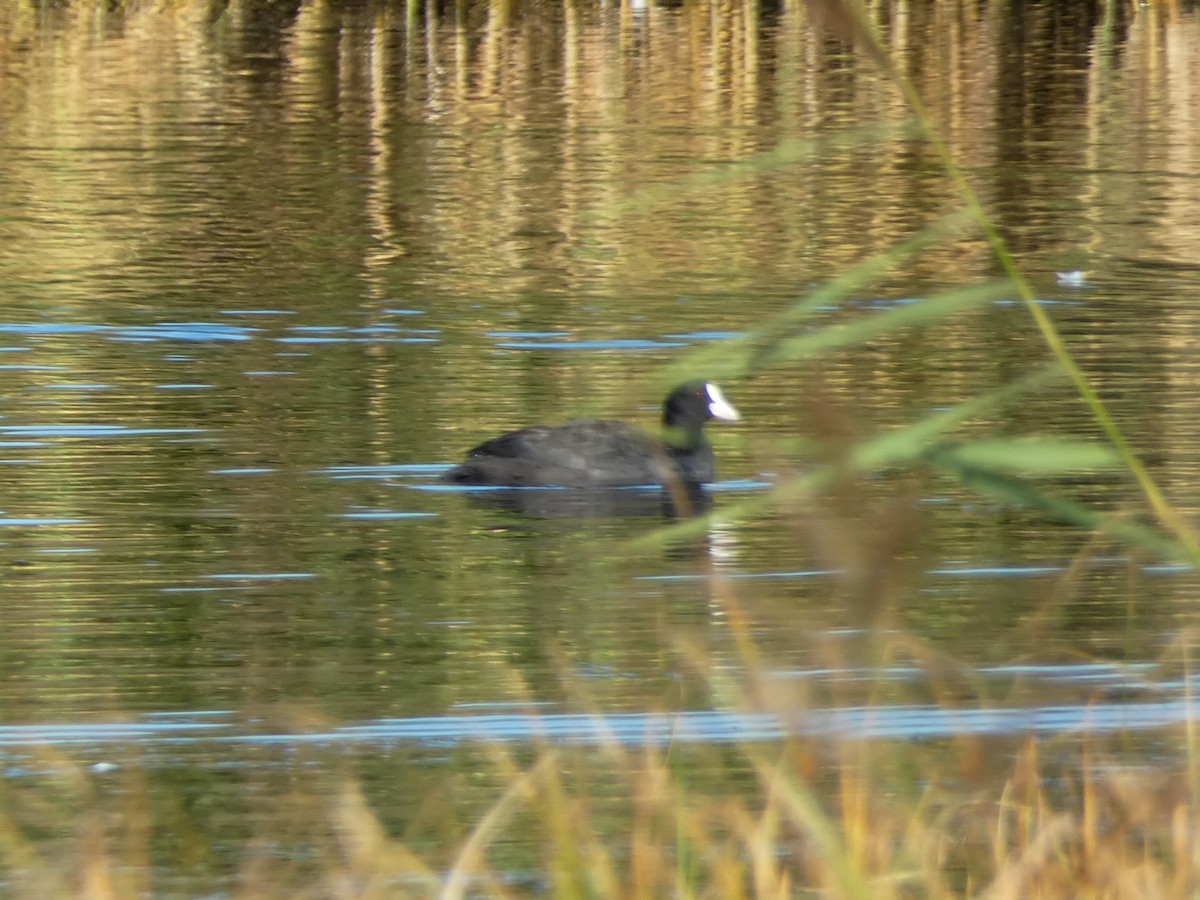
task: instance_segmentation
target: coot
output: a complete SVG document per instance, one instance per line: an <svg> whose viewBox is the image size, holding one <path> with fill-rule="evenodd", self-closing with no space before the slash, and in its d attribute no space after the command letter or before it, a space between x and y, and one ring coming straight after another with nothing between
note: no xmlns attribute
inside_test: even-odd
<svg viewBox="0 0 1200 900"><path fill-rule="evenodd" d="M587 418L559 426L533 426L505 434L471 449L465 461L445 474L444 479L453 483L506 486L556 485L582 487L612 487L632 485L712 482L714 478L714 454L701 429L710 418L736 421L741 417L715 384L697 381L673 389L664 402L662 419L664 435L661 442L624 423Z"/></svg>

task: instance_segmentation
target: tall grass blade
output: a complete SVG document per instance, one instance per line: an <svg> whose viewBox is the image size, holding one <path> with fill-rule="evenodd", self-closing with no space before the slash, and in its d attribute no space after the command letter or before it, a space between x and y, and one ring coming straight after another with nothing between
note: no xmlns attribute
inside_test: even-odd
<svg viewBox="0 0 1200 900"><path fill-rule="evenodd" d="M949 237L960 235L970 220L960 211L946 216L896 244L867 258L850 269L818 287L811 293L746 335L692 352L680 362L667 368L662 380L664 390L691 378L729 379L745 377L781 357L770 353L783 336L794 336L798 328L817 315L839 305L847 298L878 280L906 260L916 257L927 248ZM879 334L891 327L903 327L933 320L958 310L940 310L935 306L920 312L900 313L903 306L882 315L899 314L899 320L886 320L879 325ZM828 346L819 349L824 352L860 342L865 338L859 337L840 342L831 340ZM979 304L996 299L1004 294L998 293L992 296L974 298ZM919 308L924 304L905 305Z"/></svg>
<svg viewBox="0 0 1200 900"><path fill-rule="evenodd" d="M474 827L449 870L441 895L444 900L463 900L468 894L472 873L478 870L484 858L486 849L495 833L499 830L521 800L531 792L544 771L552 768L558 759L557 752L550 750L544 752L533 766L515 777L500 797Z"/></svg>
<svg viewBox="0 0 1200 900"><path fill-rule="evenodd" d="M819 802L810 789L796 778L794 771L783 765L770 763L760 758L752 758L761 784L771 786L783 816L789 819L811 839L813 848L830 867L836 877L837 887L842 889L832 895L869 900L877 896L859 870L852 862L844 842L830 817L822 810Z"/></svg>
<svg viewBox="0 0 1200 900"><path fill-rule="evenodd" d="M683 178L659 185L644 186L631 196L614 201L602 208L605 219L619 218L635 213L643 216L651 214L656 207L663 207L673 202L690 200L699 191L706 191L760 177L781 169L809 163L814 159L843 147L856 147L918 137L923 134L920 123L911 120L902 122L885 122L856 127L848 127L815 139L783 139L772 147L761 152L708 168ZM964 217L966 223L971 217Z"/></svg>
<svg viewBox="0 0 1200 900"><path fill-rule="evenodd" d="M1061 378L1062 374L1056 365L1049 365L1012 383L860 444L840 464L823 466L800 476L782 480L768 493L723 506L718 513L722 521L751 519L782 503L817 494L848 474L868 475L917 463L943 435L966 422L990 413ZM718 514L708 515L663 527L639 537L628 545L632 549L649 550L705 534Z"/></svg>
<svg viewBox="0 0 1200 900"><path fill-rule="evenodd" d="M1012 288L1010 282L1002 281L950 290L917 302L898 305L885 312L843 323L832 325L814 332L781 341L768 351L761 353L755 361L761 367L786 360L806 358L833 351L861 345L872 339L889 334L901 329L930 323L947 317L972 307L988 304L1011 294Z"/></svg>
<svg viewBox="0 0 1200 900"><path fill-rule="evenodd" d="M1200 565L1200 539L1193 528L1168 501L1113 419L1046 312L1037 301L1031 286L1019 268L1000 231L992 221L927 109L916 85L899 70L893 62L878 31L861 5L853 0L841 0L845 15L854 18L854 33L860 41L867 41L872 47L871 55L902 93L907 104L917 118L925 138L933 148L946 172L1003 269L1011 280L1045 342L1137 482L1159 521L1178 538L1193 563Z"/></svg>
<svg viewBox="0 0 1200 900"><path fill-rule="evenodd" d="M1052 495L1021 478L1000 471L990 470L968 462L971 453L959 454L957 449L939 449L928 453L929 463L952 473L971 489L1007 502L1042 511L1054 519L1105 533L1129 545L1141 548L1165 559L1176 560L1188 558L1187 548L1180 542L1169 538L1152 528L1097 511L1076 501Z"/></svg>
<svg viewBox="0 0 1200 900"><path fill-rule="evenodd" d="M1030 477L1085 474L1124 469L1123 460L1111 445L1094 442L1034 436L1021 438L984 440L950 446L937 447L931 460L942 465L952 464L963 468Z"/></svg>
<svg viewBox="0 0 1200 900"><path fill-rule="evenodd" d="M852 467L857 473L866 474L916 462L944 434L968 421L987 415L1061 378L1061 369L1052 364L1011 383L899 428L858 446L851 454Z"/></svg>

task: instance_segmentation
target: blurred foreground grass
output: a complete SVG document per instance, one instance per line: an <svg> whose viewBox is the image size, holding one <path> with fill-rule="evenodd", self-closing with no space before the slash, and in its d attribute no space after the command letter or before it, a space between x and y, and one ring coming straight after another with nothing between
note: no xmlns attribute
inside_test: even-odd
<svg viewBox="0 0 1200 900"><path fill-rule="evenodd" d="M246 797L247 833L207 834L202 798L187 799L186 785L163 784L134 758L105 773L48 750L39 757L43 777L0 781L0 888L5 896L119 898L154 896L349 897L894 898L1178 898L1195 896L1200 852L1196 808L1199 773L1191 724L1142 734L1117 732L989 737L968 734L924 741L827 737L703 744L607 741L586 745L495 746L478 757L476 780L494 783L489 807L464 813L454 793L467 786L462 769L443 769L436 784L415 779L403 823L373 803L373 793L351 766L315 765L300 753L273 787ZM745 658L745 675L726 682L729 660L720 664L676 638L696 677L732 706L801 724L820 702L804 688L771 679L762 661ZM955 675L955 664L894 629L867 637L878 660L914 663L939 689L943 709L991 708L994 702ZM895 682L859 683L837 701L866 709L897 701ZM727 595L725 611L735 632L742 617L736 601ZM831 669L848 662L832 644L824 649ZM409 775L384 757L384 778ZM743 651L756 652L743 632Z"/></svg>
<svg viewBox="0 0 1200 900"><path fill-rule="evenodd" d="M41 758L45 778L0 780L0 891L13 897L143 897L164 893L163 883L222 885L235 897L554 897L1141 898L1194 896L1200 887L1200 769L1192 722L1145 736L1122 732L993 738L969 735L933 741L803 738L697 746L604 744L493 749L487 767L499 786L488 809L466 816L442 807L450 786L411 796L412 814L397 828L353 771L304 769L253 801L259 814L252 828L216 854L181 793L154 781L136 758L104 774L48 749ZM749 379L780 366L802 364L899 329L928 328L1012 293L1025 301L1049 349L1029 377L985 396L969 398L896 430L847 443L833 429L812 435L805 446L822 464L784 474L773 493L719 508L722 519L753 518L768 504L792 512L798 540L809 540L852 584L842 586L879 627L866 638L868 659L915 662L946 708L986 708L994 703L947 659L905 632L890 601L904 591L897 570L910 522L857 541L808 509L813 497L844 495L857 478L931 466L978 490L1035 508L1152 557L1197 560L1193 533L1167 505L1102 408L947 154L947 172L963 186L965 212L869 259L747 336L689 357L664 380L692 373ZM816 320L906 257L945 237L961 238L965 221L993 244L1008 278L998 285L957 288L915 304L840 319L833 324ZM717 707L772 714L788 724L830 704L769 678L770 664L743 623L744 604L712 570L711 593L741 652L736 667L709 658L680 634L663 634L664 649L679 654ZM1061 371L1093 410L1112 448L1044 435L963 440L957 430L1041 390ZM1129 471L1150 501L1146 513L1098 510L1057 492L1054 479L1101 471ZM854 5L827 2L825 21L888 60ZM866 710L896 703L892 685L868 683L838 702ZM1190 675L1190 635L1182 635L1163 665ZM651 543L677 540L710 524L701 519L666 529ZM1128 764L1133 743L1143 764Z"/></svg>

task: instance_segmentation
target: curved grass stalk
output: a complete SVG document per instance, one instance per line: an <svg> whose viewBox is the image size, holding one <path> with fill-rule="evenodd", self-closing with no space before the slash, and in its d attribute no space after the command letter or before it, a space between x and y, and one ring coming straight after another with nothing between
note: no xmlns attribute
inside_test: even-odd
<svg viewBox="0 0 1200 900"><path fill-rule="evenodd" d="M440 896L445 900L463 900L471 889L471 875L479 870L492 839L528 795L544 772L553 768L559 757L554 751L545 753L527 770L516 775L501 795L481 819L475 824L448 871Z"/></svg>
<svg viewBox="0 0 1200 900"><path fill-rule="evenodd" d="M1044 511L1066 521L1108 534L1165 559L1190 558L1190 550L1182 541L1165 539L1153 530L1115 516L1097 513L1084 505L1055 496L1015 476L1062 475L1109 470L1125 462L1118 452L1108 453L1093 443L1054 439L989 441L952 447L943 437L959 425L1001 408L1063 377L1058 365L1050 364L1022 379L857 444L839 466L824 466L780 482L770 491L722 507L720 512L674 524L638 537L629 548L643 551L704 534L715 520L748 520L793 500L818 494L846 474L869 475L926 461L952 473L968 486L1004 500Z"/></svg>
<svg viewBox="0 0 1200 900"><path fill-rule="evenodd" d="M869 53L898 88L915 117L919 130L935 151L944 169L1003 269L1009 277L1048 347L1132 475L1150 504L1158 521L1180 541L1193 564L1200 565L1200 543L1195 532L1166 498L1111 416L1085 374L1075 360L1052 321L1037 301L1033 291L962 170L957 164L945 140L931 119L917 89L895 66L860 0L840 0L839 6L848 15L837 20Z"/></svg>
<svg viewBox="0 0 1200 900"><path fill-rule="evenodd" d="M872 283L899 264L917 255L924 249L961 230L967 219L961 211L948 215L899 242L864 259L747 334L688 354L683 361L668 368L662 377L660 393L685 380L696 378L726 379L743 377L782 360L842 349L888 333L899 328L923 324L934 319L950 316L970 307L990 303L1009 294L1008 281L954 288L916 303L900 305L877 314L811 331L800 331L817 314L841 303L848 296Z"/></svg>

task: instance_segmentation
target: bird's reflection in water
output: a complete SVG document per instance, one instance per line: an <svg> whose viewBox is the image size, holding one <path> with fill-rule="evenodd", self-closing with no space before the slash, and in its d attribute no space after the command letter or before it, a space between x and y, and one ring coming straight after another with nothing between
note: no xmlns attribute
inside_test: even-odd
<svg viewBox="0 0 1200 900"><path fill-rule="evenodd" d="M664 488L500 488L495 490L475 491L468 494L469 502L482 508L505 510L538 519L598 518L689 518L708 512L712 505L712 495L699 484L676 483Z"/></svg>

